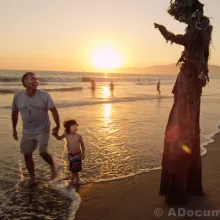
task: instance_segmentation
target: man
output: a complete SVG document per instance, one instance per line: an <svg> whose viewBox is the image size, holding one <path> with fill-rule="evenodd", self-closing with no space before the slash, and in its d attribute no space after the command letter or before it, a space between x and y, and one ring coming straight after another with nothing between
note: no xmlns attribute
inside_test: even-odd
<svg viewBox="0 0 220 220"><path fill-rule="evenodd" d="M60 124L59 115L55 106L49 94L43 91L37 89L39 82L37 76L32 72L26 72L22 77L22 83L26 90L18 92L15 94L12 105L12 114L13 136L14 140L18 140L17 132L16 128L18 120L18 113L20 112L22 119L23 126L22 137L20 147L20 151L24 156L26 167L30 175L30 179L27 184L28 186L35 183L35 176L34 163L32 155L34 151L39 144L39 152L41 157L50 165L51 169L51 179L54 179L57 175L57 174L53 160L51 156L47 151L48 141L49 141L50 123L48 112L49 109L53 116L53 118L56 124L56 127L52 129L54 134L59 132Z"/></svg>

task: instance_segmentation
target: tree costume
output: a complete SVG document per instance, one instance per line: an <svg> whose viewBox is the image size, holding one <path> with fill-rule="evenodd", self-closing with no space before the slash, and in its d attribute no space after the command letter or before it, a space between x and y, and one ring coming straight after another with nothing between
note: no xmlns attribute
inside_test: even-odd
<svg viewBox="0 0 220 220"><path fill-rule="evenodd" d="M177 20L187 24L185 34L181 35L176 35L170 32L163 26L155 23L155 28L159 29L164 38L168 41L184 46L184 50L177 64L180 64L180 71L177 78L172 92L174 95L174 103L170 113L165 133L164 146L162 162L162 170L160 188L160 195L166 196L166 202L170 204L182 204L186 203L187 195L203 195L202 182L202 170L200 148L200 106L202 90L206 83L209 79L208 74L208 70L209 48L211 40L212 28L208 17L204 16L203 11L203 5L197 0L171 0L170 7L167 12Z"/></svg>

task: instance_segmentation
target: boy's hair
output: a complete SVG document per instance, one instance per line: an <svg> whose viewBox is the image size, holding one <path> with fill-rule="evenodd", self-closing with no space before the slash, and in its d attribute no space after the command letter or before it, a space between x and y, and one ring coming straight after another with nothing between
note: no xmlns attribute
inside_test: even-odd
<svg viewBox="0 0 220 220"><path fill-rule="evenodd" d="M32 72L26 72L22 77L21 81L22 81L23 86L26 88L25 80L26 80L28 75L34 75L34 73Z"/></svg>
<svg viewBox="0 0 220 220"><path fill-rule="evenodd" d="M65 131L68 135L70 132L70 127L73 125L77 125L78 127L78 125L77 121L72 119L73 120L64 121L63 126L64 124Z"/></svg>

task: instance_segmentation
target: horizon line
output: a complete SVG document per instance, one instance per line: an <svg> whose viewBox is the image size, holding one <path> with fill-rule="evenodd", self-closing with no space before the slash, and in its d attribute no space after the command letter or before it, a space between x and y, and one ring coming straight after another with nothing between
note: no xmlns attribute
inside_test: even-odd
<svg viewBox="0 0 220 220"><path fill-rule="evenodd" d="M26 71L44 71L61 72L80 72L80 73L84 72L89 73L106 73L105 71L99 71L97 68L97 71L93 70L91 71L75 70L55 70L49 69L51 70L34 69L23 69L11 68L13 69L5 68L0 68L0 70L9 70ZM123 69L133 69L137 68L135 69L142 68L148 68L164 66L171 66L173 65L177 67L178 68L175 63L171 63L173 64L162 64L147 66L143 66L127 67L111 68L112 70ZM216 64L208 64L208 66L215 66L220 67L220 65ZM108 71L108 73L118 73L120 73L116 71L116 72L113 71L113 72ZM141 74L149 74L147 73L138 73Z"/></svg>

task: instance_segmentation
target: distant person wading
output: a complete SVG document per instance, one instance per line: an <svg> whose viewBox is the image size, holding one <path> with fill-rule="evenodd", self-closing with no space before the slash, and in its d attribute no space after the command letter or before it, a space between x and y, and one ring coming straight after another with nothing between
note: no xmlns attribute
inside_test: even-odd
<svg viewBox="0 0 220 220"><path fill-rule="evenodd" d="M157 90L159 96L161 93L160 86L161 86L160 82L160 78L157 84Z"/></svg>

